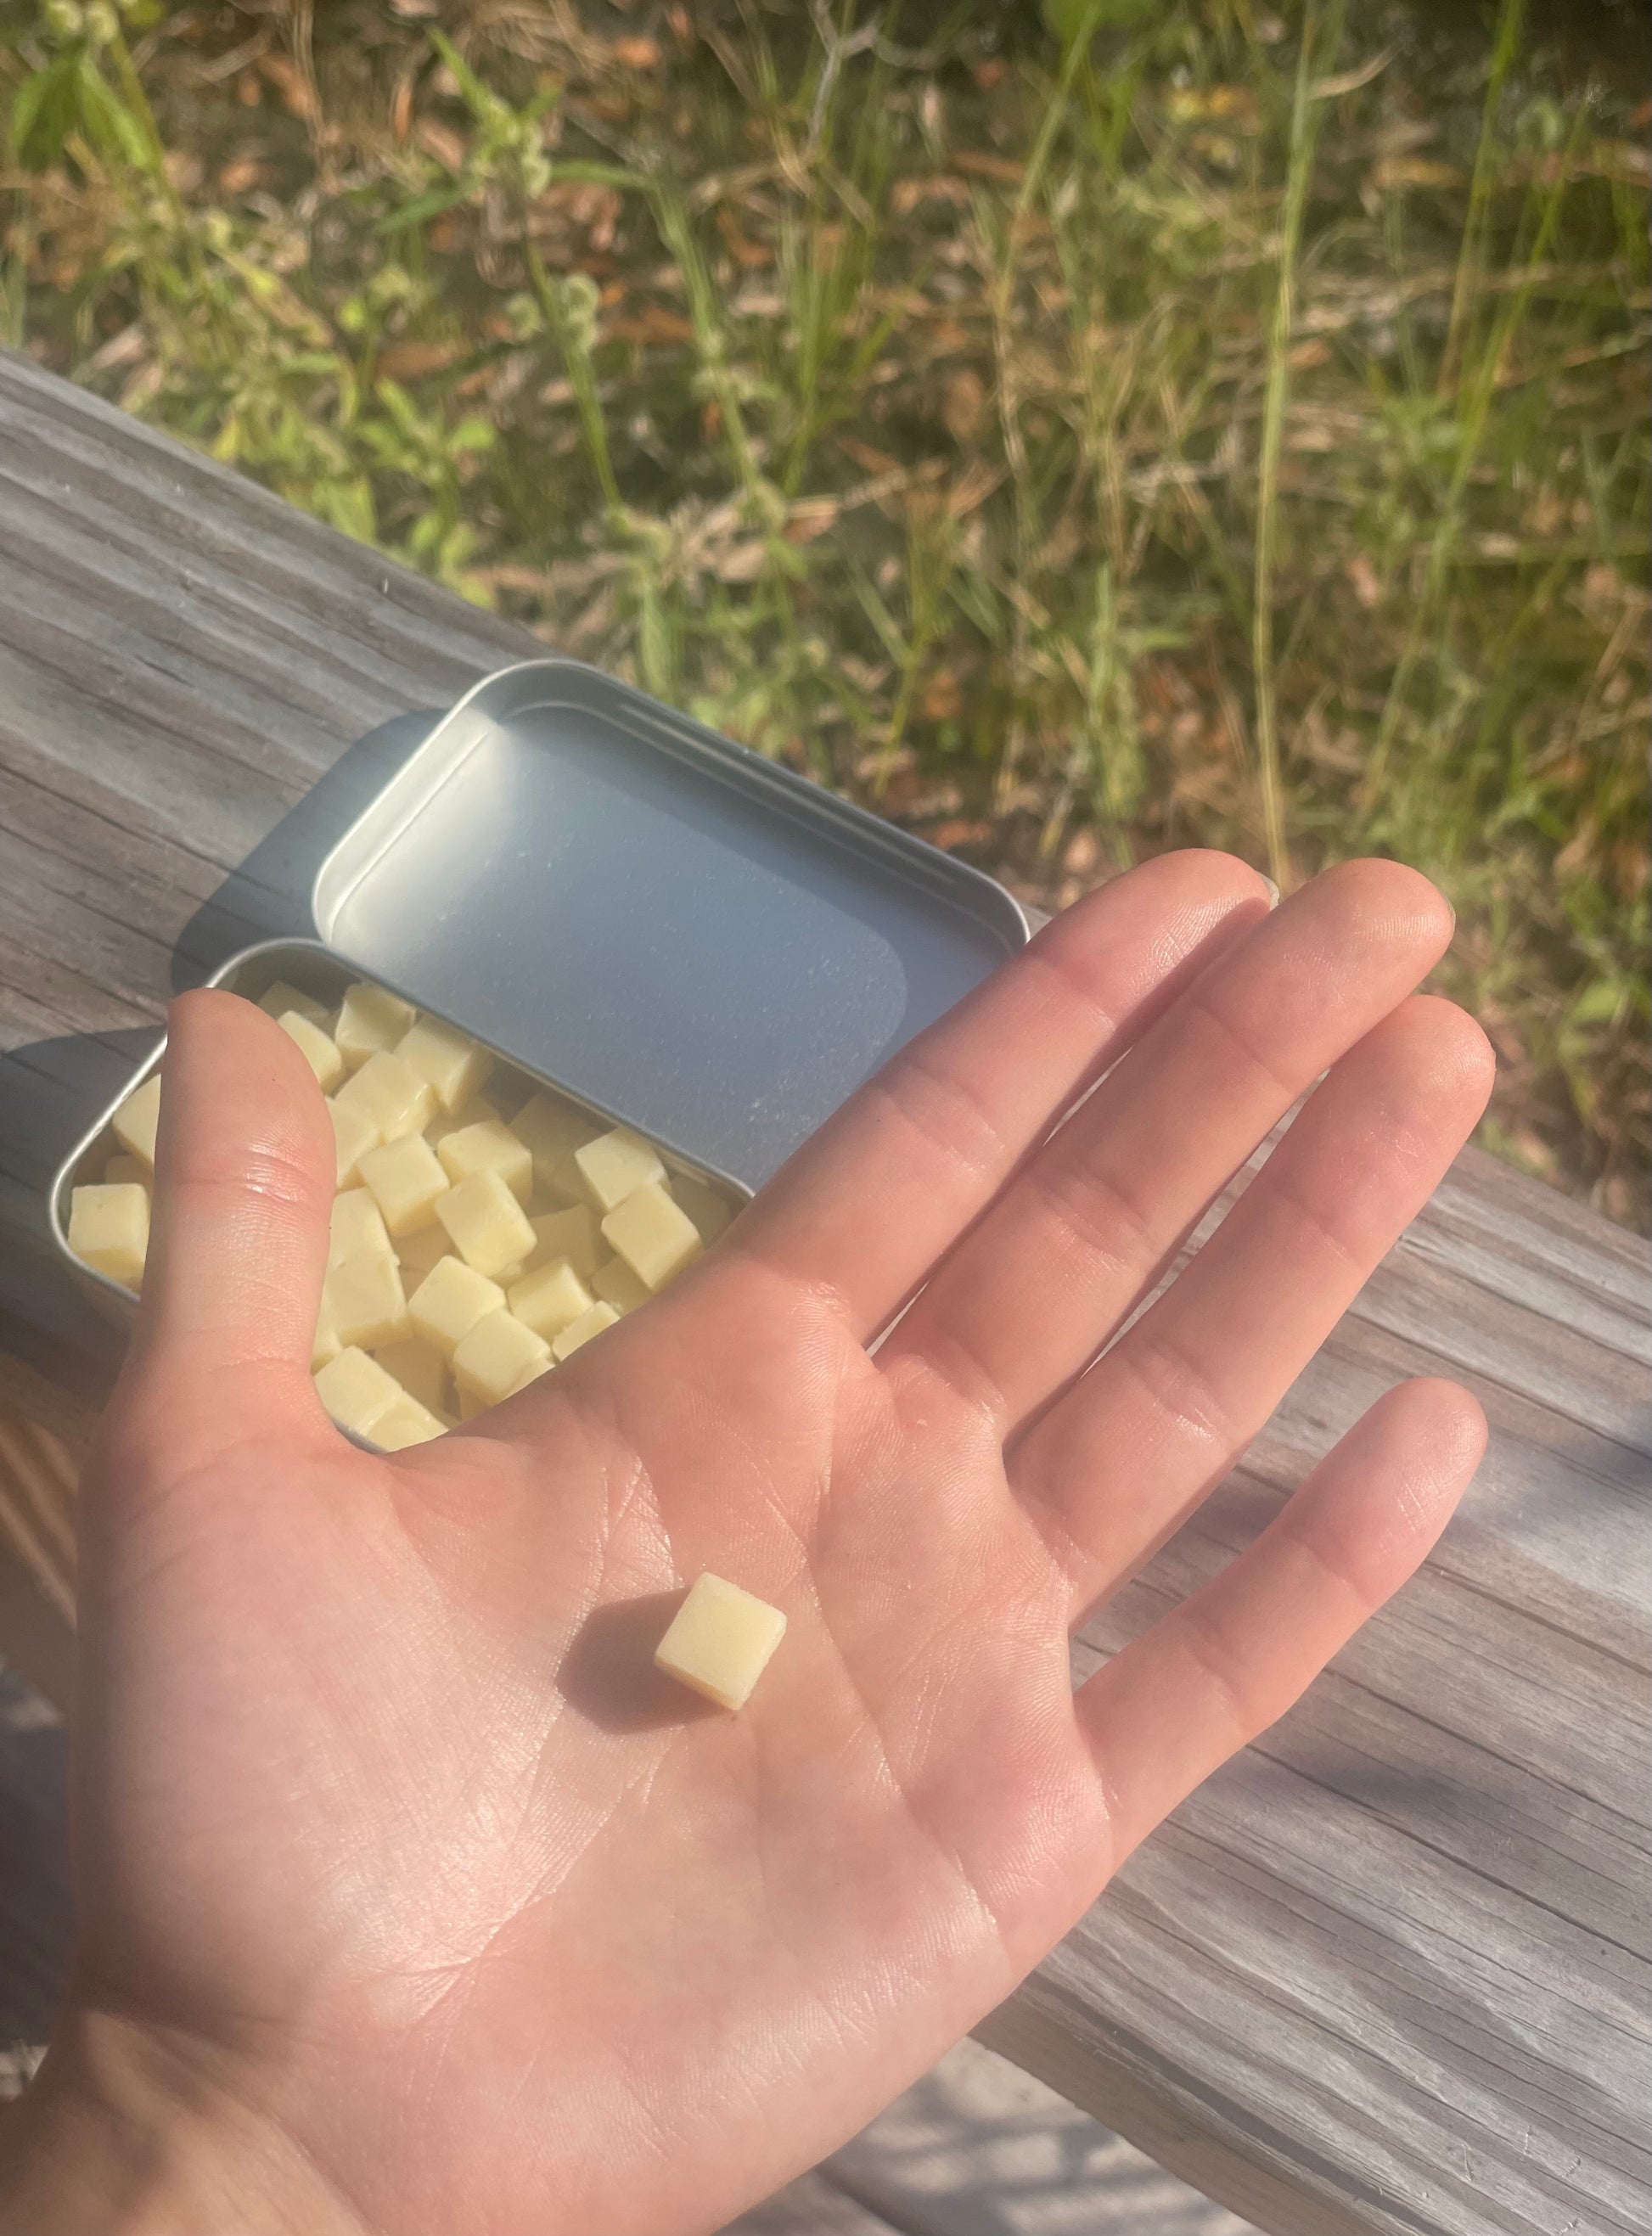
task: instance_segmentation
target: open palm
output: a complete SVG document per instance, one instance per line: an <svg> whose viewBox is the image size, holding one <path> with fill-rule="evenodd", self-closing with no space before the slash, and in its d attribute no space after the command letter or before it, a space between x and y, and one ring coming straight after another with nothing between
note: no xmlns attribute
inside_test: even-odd
<svg viewBox="0 0 1652 2236"><path fill-rule="evenodd" d="M1240 1562L1073 1693L1067 1634L1219 1481L1437 1180L1484 1104L1490 1061L1478 1029L1449 1004L1410 996L1451 935L1449 911L1420 878L1377 863L1334 871L1270 915L1260 879L1226 857L1184 854L1146 866L1068 913L854 1099L671 1292L473 1425L392 1460L352 1449L324 1418L306 1372L332 1194L331 1131L298 1051L260 1013L226 995L190 995L174 1011L151 1263L138 1332L89 1487L78 1817L82 1949L58 2071L95 2065L86 2042L115 2035L240 2165L246 2226L437 2236L708 2231L836 2144L1014 1986L1184 1792L1280 1711L1425 1552L1479 1456L1478 1409L1451 1384L1405 1384L1352 1432ZM651 1670L674 1592L708 1567L785 1609L787 1635L744 1712L719 1713ZM1282 1146L1192 1266L1104 1351L1214 1193L1323 1072Z"/></svg>

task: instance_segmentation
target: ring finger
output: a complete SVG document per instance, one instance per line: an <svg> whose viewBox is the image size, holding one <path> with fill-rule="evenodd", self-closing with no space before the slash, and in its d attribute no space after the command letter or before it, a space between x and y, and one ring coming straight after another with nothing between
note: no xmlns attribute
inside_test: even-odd
<svg viewBox="0 0 1652 2236"><path fill-rule="evenodd" d="M1222 1225L1161 1297L1025 1436L1011 1454L1010 1481L1065 1551L1076 1609L1112 1589L1146 1561L1229 1470L1435 1187L1483 1108L1491 1082L1491 1052L1479 1027L1449 1002L1418 996L1385 1020L1331 1072Z"/></svg>

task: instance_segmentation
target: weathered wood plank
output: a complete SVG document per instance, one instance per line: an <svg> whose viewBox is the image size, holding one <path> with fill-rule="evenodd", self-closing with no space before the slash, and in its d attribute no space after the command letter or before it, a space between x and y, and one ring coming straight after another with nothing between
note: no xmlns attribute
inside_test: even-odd
<svg viewBox="0 0 1652 2236"><path fill-rule="evenodd" d="M1646 1563L1652 1392L1645 1248L1566 1200L1471 1152L1284 1404L1238 1476L1076 1644L1082 1668L1229 1556L1359 1410L1401 1374L1451 1371L1474 1386L1493 1422L1489 1464L1425 1573L1277 1730L1188 1805L984 2034L1259 2226L1313 2236L1616 2236L1652 2225L1652 2045L1649 2044ZM93 1398L115 1355L45 1248L40 1187L55 1157L114 1087L176 984L234 939L293 925L319 851L418 728L347 746L390 717L437 706L528 641L15 359L0 359L0 572L16 593L0 614L0 1341Z"/></svg>

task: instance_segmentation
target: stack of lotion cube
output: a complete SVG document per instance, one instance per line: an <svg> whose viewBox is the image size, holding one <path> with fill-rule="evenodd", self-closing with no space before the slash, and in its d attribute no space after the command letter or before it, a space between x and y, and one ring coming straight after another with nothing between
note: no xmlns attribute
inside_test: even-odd
<svg viewBox="0 0 1652 2236"><path fill-rule="evenodd" d="M576 1106L528 1082L468 1036L367 981L349 984L335 1013L312 996L279 981L260 1000L305 1055L327 1100L338 1154L329 1257L311 1365L319 1392L336 1423L386 1450L425 1441L524 1387L658 1291L727 1224L734 1207L702 1180L667 1167L655 1147L627 1128L602 1128ZM157 1074L126 1099L110 1122L118 1142L101 1183L74 1188L69 1246L87 1263L134 1289L141 1283L161 1082Z"/></svg>

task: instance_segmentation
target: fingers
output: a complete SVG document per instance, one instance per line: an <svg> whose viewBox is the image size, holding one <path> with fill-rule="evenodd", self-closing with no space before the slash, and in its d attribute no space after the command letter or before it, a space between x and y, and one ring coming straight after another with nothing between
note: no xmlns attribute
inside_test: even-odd
<svg viewBox="0 0 1652 2236"><path fill-rule="evenodd" d="M1251 1187L1174 1283L1020 1443L1012 1456L1011 1477L1019 1494L1050 1520L1069 1555L1076 1601L1083 1605L1142 1563L1231 1466L1435 1187L1483 1109L1493 1075L1491 1053L1478 1025L1446 1001L1416 996L1384 1021L1339 1063L1309 1102Z"/></svg>
<svg viewBox="0 0 1652 2236"><path fill-rule="evenodd" d="M134 1371L194 1391L215 1409L257 1406L271 1378L256 1370L275 1368L275 1382L290 1390L290 1369L307 1373L326 1254L336 1165L332 1128L314 1077L293 1042L253 1004L226 993L203 990L183 995L171 1008L157 1155L154 1217L134 1358ZM223 1370L243 1370L233 1396L220 1378Z"/></svg>
<svg viewBox="0 0 1652 2236"><path fill-rule="evenodd" d="M1485 1420L1471 1395L1449 1381L1416 1380L1389 1391L1337 1445L1267 1530L1218 1577L1116 1656L1078 1690L1075 1706L1107 1791L1117 1864L1214 1769L1279 1718L1359 1626L1412 1574L1433 1544L1478 1465L1485 1443Z"/></svg>
<svg viewBox="0 0 1652 2236"><path fill-rule="evenodd" d="M1021 954L912 1042L802 1148L739 1223L737 1252L841 1296L864 1338L883 1326L968 1222L983 1209L1024 1154L1097 1074L1221 946L1264 917L1270 903L1263 879L1230 856L1187 852L1149 863L1092 895L1046 927Z"/></svg>
<svg viewBox="0 0 1652 2236"><path fill-rule="evenodd" d="M1155 1279L1215 1194L1296 1099L1418 983L1451 941L1451 913L1435 887L1412 870L1375 860L1348 864L1318 878L1200 977L1024 1169L938 1271L891 1338L889 1357L918 1352L991 1414L1005 1435L1080 1370Z"/></svg>

